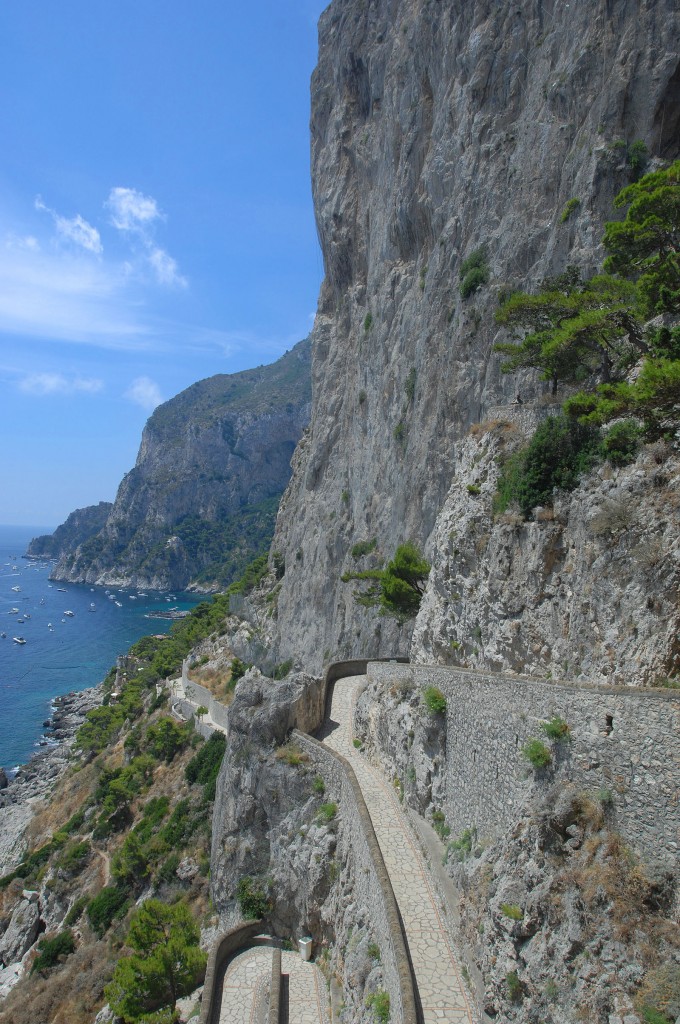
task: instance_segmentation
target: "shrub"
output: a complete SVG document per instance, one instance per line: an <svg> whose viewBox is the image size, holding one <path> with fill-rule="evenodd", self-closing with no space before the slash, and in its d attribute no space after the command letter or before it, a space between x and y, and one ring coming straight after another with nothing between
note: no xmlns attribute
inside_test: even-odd
<svg viewBox="0 0 680 1024"><path fill-rule="evenodd" d="M226 747L226 738L224 734L216 731L187 764L185 770L185 777L190 784L202 784L204 788L203 796L206 801L214 798L216 782L220 769Z"/></svg>
<svg viewBox="0 0 680 1024"><path fill-rule="evenodd" d="M469 494L473 496L478 496L481 492L481 488L476 484L468 484L466 489Z"/></svg>
<svg viewBox="0 0 680 1024"><path fill-rule="evenodd" d="M235 656L231 663L231 671L230 688L233 689L238 681L244 676L251 666Z"/></svg>
<svg viewBox="0 0 680 1024"><path fill-rule="evenodd" d="M524 916L524 912L519 906L503 903L500 904L500 909L504 916L512 920L518 921L522 920Z"/></svg>
<svg viewBox="0 0 680 1024"><path fill-rule="evenodd" d="M580 205L580 199L575 197L568 200L562 212L560 219L561 224L567 222L572 214Z"/></svg>
<svg viewBox="0 0 680 1024"><path fill-rule="evenodd" d="M464 300L489 281L489 268L486 247L482 246L473 252L462 262L459 273L461 282L460 289L461 296Z"/></svg>
<svg viewBox="0 0 680 1024"><path fill-rule="evenodd" d="M359 542L352 547L351 552L352 558L356 560L366 555L372 553L376 548L378 539L374 538L372 540Z"/></svg>
<svg viewBox="0 0 680 1024"><path fill-rule="evenodd" d="M372 315L369 311L365 316L363 326L366 334L371 330L373 320Z"/></svg>
<svg viewBox="0 0 680 1024"><path fill-rule="evenodd" d="M288 765L297 767L304 763L309 761L309 756L301 750L295 742L290 742L280 747L279 747L276 753L276 758L283 761Z"/></svg>
<svg viewBox="0 0 680 1024"><path fill-rule="evenodd" d="M34 961L31 970L31 974L51 968L59 962L60 957L72 954L75 950L75 942L73 934L70 929L66 929L52 939L44 939L38 942L38 955Z"/></svg>
<svg viewBox="0 0 680 1024"><path fill-rule="evenodd" d="M626 419L613 424L606 433L602 441L602 451L604 456L613 466L623 466L632 462L637 455L644 432L637 422L631 419Z"/></svg>
<svg viewBox="0 0 680 1024"><path fill-rule="evenodd" d="M87 896L80 896L73 904L64 918L64 923L68 928L79 920L88 904L89 900Z"/></svg>
<svg viewBox="0 0 680 1024"><path fill-rule="evenodd" d="M108 929L114 919L123 917L128 907L128 898L124 890L117 886L106 886L90 902L87 908L87 915L91 925L97 935L101 938Z"/></svg>
<svg viewBox="0 0 680 1024"><path fill-rule="evenodd" d="M82 866L89 856L91 851L90 843L86 841L74 843L67 847L59 859L59 867L69 873L77 870Z"/></svg>
<svg viewBox="0 0 680 1024"><path fill-rule="evenodd" d="M374 942L369 942L367 949L368 956L375 961L379 962L381 958L381 953L380 948L378 944Z"/></svg>
<svg viewBox="0 0 680 1024"><path fill-rule="evenodd" d="M539 505L552 504L554 489L573 490L578 484L580 475L588 470L596 463L599 453L599 430L561 414L548 417L537 429L527 447L511 456L504 465L499 479L497 496L494 502L494 511L499 514L505 511L512 501L516 501L524 517L528 518L535 507Z"/></svg>
<svg viewBox="0 0 680 1024"><path fill-rule="evenodd" d="M426 707L431 714L443 714L446 712L447 704L446 698L440 689L434 686L427 686L423 693L423 701Z"/></svg>
<svg viewBox="0 0 680 1024"><path fill-rule="evenodd" d="M640 1011L648 1024L672 1024L680 1015L680 965L672 963L667 963L661 967L648 973L645 977L637 995L635 1001L636 1008Z"/></svg>
<svg viewBox="0 0 680 1024"><path fill-rule="evenodd" d="M476 829L464 829L459 838L448 843L444 861L448 861L452 855L454 860L458 862L464 861L471 854L476 835Z"/></svg>
<svg viewBox="0 0 680 1024"><path fill-rule="evenodd" d="M239 881L236 894L239 905L244 918L248 920L262 918L266 916L272 909L272 903L263 885L249 876L244 876Z"/></svg>
<svg viewBox="0 0 680 1024"><path fill-rule="evenodd" d="M561 740L569 738L570 731L569 724L559 716L554 716L549 720L541 723L541 727L544 733L550 738L556 740Z"/></svg>
<svg viewBox="0 0 680 1024"><path fill-rule="evenodd" d="M170 718L162 718L158 723L149 727L146 736L146 740L149 751L155 757L169 762L173 760L177 753L186 747L190 737L190 732L186 725L181 725Z"/></svg>
<svg viewBox="0 0 680 1024"><path fill-rule="evenodd" d="M438 811L434 811L432 816L433 818L433 825L434 829L442 841L447 840L450 834L450 827L446 824L444 812Z"/></svg>
<svg viewBox="0 0 680 1024"><path fill-rule="evenodd" d="M293 659L289 659L275 666L272 672L272 678L275 680L282 680L288 675L293 667Z"/></svg>
<svg viewBox="0 0 680 1024"><path fill-rule="evenodd" d="M631 175L633 181L637 181L642 174L647 164L649 152L648 148L643 140L636 140L628 147L627 160Z"/></svg>
<svg viewBox="0 0 680 1024"><path fill-rule="evenodd" d="M312 780L312 788L313 792L319 795L323 795L325 792L325 783L323 778L319 774Z"/></svg>
<svg viewBox="0 0 680 1024"><path fill-rule="evenodd" d="M506 983L510 1000L516 1003L521 1001L523 997L523 988L516 971L510 971L506 976Z"/></svg>
<svg viewBox="0 0 680 1024"><path fill-rule="evenodd" d="M381 1024L387 1024L390 1017L390 998L388 993L383 990L379 990L367 996L366 1003L367 1007L372 1009L376 1019Z"/></svg>
<svg viewBox="0 0 680 1024"><path fill-rule="evenodd" d="M317 816L320 821L327 824L334 820L336 816L338 808L336 803L332 802L321 804Z"/></svg>
<svg viewBox="0 0 680 1024"><path fill-rule="evenodd" d="M543 768L550 764L552 759L550 750L538 739L534 739L529 740L522 748L522 753L535 769Z"/></svg>
<svg viewBox="0 0 680 1024"><path fill-rule="evenodd" d="M357 738L354 738L352 742L353 742L353 746L357 749L361 749L362 745L363 745L361 739Z"/></svg>
<svg viewBox="0 0 680 1024"><path fill-rule="evenodd" d="M401 620L415 616L419 608L430 566L412 543L408 542L398 547L393 558L384 569L374 569L361 572L347 573L342 576L343 583L355 580L369 582L368 590L354 592L358 603L368 607L380 606L382 612L394 615Z"/></svg>

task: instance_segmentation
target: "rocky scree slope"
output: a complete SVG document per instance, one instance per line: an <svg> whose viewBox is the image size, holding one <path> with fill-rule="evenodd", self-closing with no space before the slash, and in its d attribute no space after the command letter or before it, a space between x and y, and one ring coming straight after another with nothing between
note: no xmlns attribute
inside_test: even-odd
<svg viewBox="0 0 680 1024"><path fill-rule="evenodd" d="M310 416L310 341L304 340L274 364L229 375L221 374L199 382L156 409L145 427L136 465L123 479L114 504L100 530L60 550L60 560L52 576L58 580L161 589L183 589L200 576L199 587L208 590L230 583L253 557L265 550L271 537L278 500L290 477L290 458Z"/></svg>
<svg viewBox="0 0 680 1024"><path fill-rule="evenodd" d="M645 4L590 1L577 5L521 0L517 3L335 0L321 17L319 62L312 81L312 187L325 269L313 339L313 405L310 431L296 451L293 476L281 506L273 548L286 556L276 635L278 660L298 655L306 669L318 672L324 660L407 652L411 631L358 606L342 573L360 567L350 553L357 542L377 540L376 555L388 558L405 538L424 546L445 503L467 429L520 390L526 403L539 399L543 388L532 376L503 377L492 345L500 337L492 319L502 291L530 287L574 262L588 275L600 267L602 224L612 217L612 197L631 179L626 147L643 139L653 157L672 158L678 153L678 10L673 0ZM483 247L490 280L464 300L460 293L461 261ZM580 202L565 222L561 215L569 199Z"/></svg>

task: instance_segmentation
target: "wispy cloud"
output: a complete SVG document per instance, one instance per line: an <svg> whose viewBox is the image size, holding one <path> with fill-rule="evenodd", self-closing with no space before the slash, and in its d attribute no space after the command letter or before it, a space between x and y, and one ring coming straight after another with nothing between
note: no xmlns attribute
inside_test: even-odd
<svg viewBox="0 0 680 1024"><path fill-rule="evenodd" d="M4 283L0 293L0 333L116 348L145 347L149 342L150 328L143 320L137 297L133 295L122 267L100 260L94 260L85 253L65 252L28 243L26 238L14 235L0 239L0 279Z"/></svg>
<svg viewBox="0 0 680 1024"><path fill-rule="evenodd" d="M134 189L122 187L116 187L111 189L105 205L109 210L112 225L122 231L146 234L148 227L162 216L154 197L146 196Z"/></svg>
<svg viewBox="0 0 680 1024"><path fill-rule="evenodd" d="M177 263L169 254L159 247L151 247L149 251L148 258L150 264L154 270L159 283L164 285L182 287L187 287L188 283L185 277L180 274Z"/></svg>
<svg viewBox="0 0 680 1024"><path fill-rule="evenodd" d="M56 373L42 372L27 375L18 382L19 389L24 393L38 396L88 394L92 395L100 393L103 389L104 385L102 380L95 378L88 378L79 376L68 378L62 374Z"/></svg>
<svg viewBox="0 0 680 1024"><path fill-rule="evenodd" d="M163 399L158 384L148 377L143 376L134 379L129 388L124 392L124 397L130 401L140 406L141 408L150 412L163 402Z"/></svg>
<svg viewBox="0 0 680 1024"><path fill-rule="evenodd" d="M91 225L79 215L72 218L63 217L44 203L41 197L37 196L34 204L36 210L48 213L53 219L57 232L58 237L63 240L96 255L100 255L104 251L100 235L97 229Z"/></svg>
<svg viewBox="0 0 680 1024"><path fill-rule="evenodd" d="M188 280L180 273L177 261L163 249L157 245L154 236L155 223L165 219L155 199L131 188L115 187L110 192L105 205L109 211L111 224L121 232L133 238L141 247L144 262L151 268L157 283L165 287L184 288L188 287Z"/></svg>

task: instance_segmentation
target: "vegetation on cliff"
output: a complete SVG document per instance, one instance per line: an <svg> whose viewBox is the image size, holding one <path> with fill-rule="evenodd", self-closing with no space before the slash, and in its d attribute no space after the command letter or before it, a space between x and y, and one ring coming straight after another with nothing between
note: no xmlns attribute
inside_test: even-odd
<svg viewBox="0 0 680 1024"><path fill-rule="evenodd" d="M680 326L644 322L646 316L680 313L680 160L665 170L651 173L619 192L614 205L628 207L626 219L606 225L603 243L609 254L604 269L615 272L584 280L573 266L557 277L546 279L539 293L510 295L496 315L497 322L512 329L519 340L497 344L495 349L509 357L502 368L506 372L535 367L552 386L553 395L561 384L582 384L583 390L567 398L563 405L564 413L541 424L527 445L510 456L503 466L495 508L502 513L513 500L526 518L536 505L551 504L553 489L573 490L581 474L605 457L618 466L634 458L641 440L651 441L672 434L680 417ZM617 420L603 436L598 428Z"/></svg>

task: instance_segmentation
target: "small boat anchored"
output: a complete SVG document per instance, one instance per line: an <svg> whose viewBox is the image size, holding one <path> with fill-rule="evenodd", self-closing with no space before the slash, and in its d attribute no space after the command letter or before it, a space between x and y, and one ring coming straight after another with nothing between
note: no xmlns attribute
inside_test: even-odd
<svg viewBox="0 0 680 1024"><path fill-rule="evenodd" d="M23 637L13 637L13 641L19 645L23 645L27 642L26 641Z"/></svg>
<svg viewBox="0 0 680 1024"><path fill-rule="evenodd" d="M74 612L70 610L66 610L63 614L67 617L74 617Z"/></svg>

